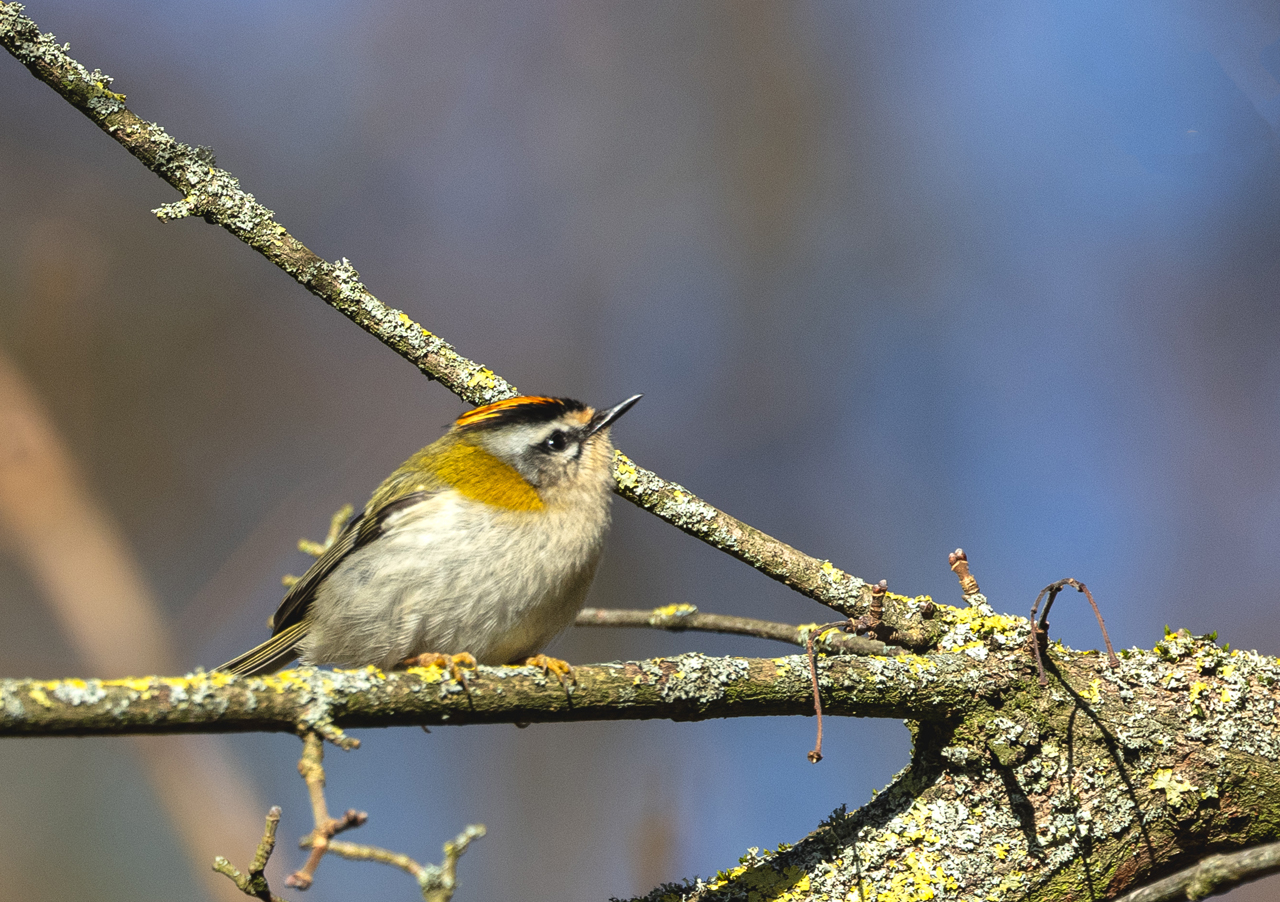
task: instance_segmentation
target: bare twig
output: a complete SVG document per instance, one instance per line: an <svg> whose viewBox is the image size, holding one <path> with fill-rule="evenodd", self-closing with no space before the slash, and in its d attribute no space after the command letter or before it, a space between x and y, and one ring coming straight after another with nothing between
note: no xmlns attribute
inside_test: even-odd
<svg viewBox="0 0 1280 902"><path fill-rule="evenodd" d="M449 902L456 887L456 863L471 842L485 835L484 825L470 825L453 840L444 844L444 858L441 865L421 864L404 854L373 846L333 840L334 836L346 830L363 825L368 820L365 813L350 809L340 818L330 818L324 793L325 775L323 764L324 738L309 732L304 737L304 751L297 767L307 785L316 828L299 842L303 848L310 848L311 852L305 865L287 878L287 884L304 891L312 885L316 869L326 853L332 853L348 859L379 862L400 868L415 878L426 902ZM268 820L273 845L275 826ZM273 812L278 823L279 811L277 807Z"/></svg>
<svg viewBox="0 0 1280 902"><path fill-rule="evenodd" d="M184 196L154 211L164 222L195 215L224 228L259 252L309 290L459 397L476 405L518 395L517 388L489 369L458 354L451 345L414 322L404 312L385 305L366 288L347 259L332 264L321 259L275 220L274 213L241 188L235 176L210 164L208 151L181 143L156 124L140 119L126 107L124 95L110 90L111 78L96 70L89 72L12 3L0 3L0 43L20 62ZM682 487L659 477L618 452L614 466L617 493L688 533L745 562L774 579L847 615L866 600L864 581L773 538L702 501Z"/></svg>
<svg viewBox="0 0 1280 902"><path fill-rule="evenodd" d="M255 897L266 902L285 902L281 898L271 893L264 873L266 865L275 847L277 829L281 815L281 809L277 806L273 806L268 813L262 838L258 846L248 874L244 874L230 864L226 858L219 856L215 858L213 870L230 878L244 894Z"/></svg>
<svg viewBox="0 0 1280 902"><path fill-rule="evenodd" d="M1216 854L1208 856L1187 869L1120 897L1116 902L1172 902L1176 900L1198 900L1223 893L1240 885L1280 872L1280 843L1272 843L1229 854Z"/></svg>
<svg viewBox="0 0 1280 902"><path fill-rule="evenodd" d="M728 615L700 614L694 605L680 604L650 610L584 609L575 622L576 626L607 626L648 627L674 631L697 630L746 635L798 644L806 648L812 686L817 735L814 749L807 754L808 760L815 764L822 760L823 716L815 653L815 644L827 650L866 655L889 655L901 653L901 649L876 640L833 630L843 627L851 631L855 626L849 619L821 625L813 624L799 626ZM881 615L883 608L873 600L873 616ZM885 588L882 583L877 594L873 598L882 600Z"/></svg>
<svg viewBox="0 0 1280 902"><path fill-rule="evenodd" d="M329 815L324 793L325 777L323 766L323 738L315 733L307 733L304 737L304 752L298 763L298 769L307 786L313 811L315 827L300 843L302 847L311 849L311 853L303 867L289 876L286 881L288 885L303 890L309 889L313 881L315 871L329 847L331 838L340 832L365 824L368 815L350 808L341 818L333 818Z"/></svg>
<svg viewBox="0 0 1280 902"><path fill-rule="evenodd" d="M374 847L335 841L330 844L330 852L352 860L365 860L381 862L404 870L417 880L425 902L449 902L456 888L456 867L459 859L473 841L483 837L487 831L484 825L469 825L452 840L445 843L443 847L444 856L440 865L418 863L409 856Z"/></svg>
<svg viewBox="0 0 1280 902"><path fill-rule="evenodd" d="M822 760L823 716L814 644L816 639L829 630L844 627L852 627L851 621L838 621L820 627L816 626L809 630L805 639L805 644L812 686L814 707L816 722L816 733L815 748L806 754L809 761L816 764Z"/></svg>
<svg viewBox="0 0 1280 902"><path fill-rule="evenodd" d="M814 624L794 625L730 615L700 613L695 605L679 604L646 610L586 608L580 612L575 622L576 627L608 627L653 628L676 632L689 630L742 635L774 640L805 647L809 636L827 629ZM844 633L833 633L818 640L819 650L859 655L894 655L903 653L902 649L875 640Z"/></svg>
<svg viewBox="0 0 1280 902"><path fill-rule="evenodd" d="M304 538L298 540L298 549L304 553L317 558L323 555L336 541L346 523L350 519L355 507L349 503L344 505L331 517L330 525L325 541L317 542ZM302 578L294 575L285 575L282 579L282 584L287 588L291 588ZM271 627L273 620L269 618L267 626Z"/></svg>
<svg viewBox="0 0 1280 902"><path fill-rule="evenodd" d="M1094 612L1100 627L1109 658L1109 662L1112 667L1119 667L1119 661L1110 642L1101 613L1091 593L1085 584L1072 578L1065 578L1049 585L1042 589L1034 603L1030 618L1032 625L1032 631L1028 639L1037 665L1039 684L1043 686L1047 685L1047 678L1043 664L1043 656L1048 640L1048 617L1051 606L1062 589L1067 586L1072 586L1085 595ZM1048 597L1043 612L1039 611L1040 603L1047 593Z"/></svg>

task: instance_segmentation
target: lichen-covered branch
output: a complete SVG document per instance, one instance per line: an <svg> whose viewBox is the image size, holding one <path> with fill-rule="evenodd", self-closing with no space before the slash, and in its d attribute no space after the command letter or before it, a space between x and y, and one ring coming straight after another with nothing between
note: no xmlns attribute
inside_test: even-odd
<svg viewBox="0 0 1280 902"><path fill-rule="evenodd" d="M797 845L755 852L711 878L661 887L647 897L650 901L727 902L755 896L774 900L887 899L1111 900L1159 875L1192 865L1210 848L1225 852L1280 840L1280 661L1251 652L1228 651L1206 639L1178 633L1168 635L1153 652L1125 651L1115 668L1101 655L1050 650L1049 685L1042 691L1031 678L956 717L915 724L913 762L890 787L857 812L840 811Z"/></svg>
<svg viewBox="0 0 1280 902"><path fill-rule="evenodd" d="M182 199L154 211L165 222L196 215L227 230L267 258L317 296L461 398L476 405L515 396L517 389L490 369L459 354L449 343L420 326L404 313L383 303L366 288L350 261L325 262L275 220L273 212L243 190L234 175L214 165L209 150L179 142L157 124L143 120L127 108L124 95L111 90L112 79L97 70L89 71L23 13L19 4L0 2L0 45L149 168L183 194ZM682 487L666 481L620 454L614 466L618 494L692 535L748 563L765 574L845 614L853 614L867 587L862 580L777 540L698 499Z"/></svg>
<svg viewBox="0 0 1280 902"><path fill-rule="evenodd" d="M1040 688L1027 644L1032 632L1026 619L938 605L933 618L945 627L937 653L886 657L841 655L820 658L821 692L827 714L908 717L914 734L913 762L893 785L857 813L840 812L797 845L758 853L713 879L660 889L651 899L735 900L754 892L776 899L855 898L860 883L869 898L1107 899L1194 862L1208 847L1223 853L1280 839L1280 662L1256 653L1232 651L1184 633L1169 634L1153 651L1128 650L1113 667L1104 655L1047 646L1048 686ZM0 681L0 735L68 735L234 730L323 731L374 726L663 717L682 720L727 716L810 713L813 701L805 657L750 659L684 655L674 658L578 667L572 693L537 667L481 667L466 673L466 687L438 666L397 672L296 670L270 677L234 678L223 674L113 681Z"/></svg>
<svg viewBox="0 0 1280 902"><path fill-rule="evenodd" d="M0 736L263 731L287 732L412 725L648 719L700 720L719 717L812 714L807 660L799 655L771 659L723 658L688 653L668 659L575 666L576 684L568 691L536 666L480 667L465 672L466 686L437 666L385 673L376 670L336 671L302 668L264 677L238 678L222 673L116 680L0 680ZM825 704L831 714L927 718L966 708L980 691L1014 681L1032 662L1020 658L982 667L965 654L938 654L927 658L911 655L883 658L836 656L820 660Z"/></svg>
<svg viewBox="0 0 1280 902"><path fill-rule="evenodd" d="M1237 886L1280 872L1280 843L1271 843L1229 854L1218 854L1207 856L1190 868L1124 895L1118 902L1179 902L1202 899L1223 893Z"/></svg>

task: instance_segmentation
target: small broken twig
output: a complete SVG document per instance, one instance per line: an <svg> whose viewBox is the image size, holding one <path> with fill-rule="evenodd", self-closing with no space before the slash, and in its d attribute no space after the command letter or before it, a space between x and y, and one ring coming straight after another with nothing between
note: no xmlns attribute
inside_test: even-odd
<svg viewBox="0 0 1280 902"><path fill-rule="evenodd" d="M471 825L451 841L444 843L444 858L441 865L421 864L404 854L377 847L335 840L334 835L366 823L367 814L351 809L338 819L329 816L324 793L325 779L323 764L323 736L308 731L304 737L304 751L297 768L307 784L316 828L299 842L303 848L310 848L311 852L305 865L286 879L289 885L304 891L311 886L317 866L326 854L332 853L348 859L380 862L398 867L411 875L418 882L424 902L449 902L456 888L456 863L472 841L485 835L486 829L483 825ZM278 823L280 809L273 809ZM274 844L274 825L270 827ZM273 902L263 895L264 902Z"/></svg>
<svg viewBox="0 0 1280 902"><path fill-rule="evenodd" d="M1047 649L1049 624L1047 618L1051 607L1059 592L1066 586L1072 586L1085 595L1094 612L1100 627L1109 657L1109 662L1112 667L1119 667L1119 662L1111 644L1101 613L1091 593L1085 584L1073 578L1065 578L1045 587L1038 595L1031 613L1032 630L1029 640L1037 665L1039 677L1039 683L1042 687L1047 685L1047 678L1043 664L1043 653ZM1048 597L1043 612L1039 611L1040 602L1048 592Z"/></svg>
<svg viewBox="0 0 1280 902"><path fill-rule="evenodd" d="M829 630L844 627L852 627L852 620L845 620L831 623L821 626L816 626L810 629L806 637L806 648L812 684L817 728L815 747L806 755L809 761L816 764L822 760L823 718L815 653L814 648L814 640Z"/></svg>

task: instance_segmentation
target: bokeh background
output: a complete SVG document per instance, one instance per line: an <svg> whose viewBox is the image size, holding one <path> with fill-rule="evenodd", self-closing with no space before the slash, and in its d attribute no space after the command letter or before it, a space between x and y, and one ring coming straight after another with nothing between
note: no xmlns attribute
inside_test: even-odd
<svg viewBox="0 0 1280 902"><path fill-rule="evenodd" d="M27 11L86 64L112 75L134 110L215 156L322 257L351 259L373 292L526 390L606 403L645 392L614 436L636 460L783 540L897 591L957 600L945 554L962 544L995 607L1025 613L1045 583L1074 575L1096 592L1117 645L1151 647L1167 624L1280 653L1273 592L1280 581L1280 7L1268 2L974 3L109 3L31 1ZM0 71L0 673L10 676L120 675L213 666L262 638L284 574L306 568L296 538L320 537L338 505L362 502L378 480L465 408L224 232L196 220L163 225L148 211L178 196L6 55ZM834 720L820 766L806 762L814 722L798 719L369 731L359 752L329 755L329 805L372 813L357 838L438 861L440 844L473 821L490 832L462 861L460 899L602 899L731 865L746 848L796 840L840 804L859 805L908 761L907 731L897 722ZM215 853L247 865L268 804L285 807L275 881L303 861L291 842L311 825L293 737L250 735L226 739L0 741L0 883L14 899L244 898L207 868ZM621 501L592 604L638 608L672 602L796 623L826 619L826 611ZM742 638L582 630L554 648L576 663L679 652L774 654L782 648ZM384 867L328 860L307 899L417 898L409 878ZM1055 609L1054 634L1081 648L1101 644L1087 609L1066 595ZM1233 900L1272 898L1276 884L1238 889Z"/></svg>

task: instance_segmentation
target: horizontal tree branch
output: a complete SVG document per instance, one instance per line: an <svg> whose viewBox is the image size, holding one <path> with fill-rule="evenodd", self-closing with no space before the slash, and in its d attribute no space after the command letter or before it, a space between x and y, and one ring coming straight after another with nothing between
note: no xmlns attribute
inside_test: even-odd
<svg viewBox="0 0 1280 902"><path fill-rule="evenodd" d="M135 733L289 732L412 725L648 719L698 720L722 717L813 714L807 658L799 655L771 659L721 658L687 653L673 658L579 666L574 671L575 682L567 687L535 666L482 667L464 671L461 682L437 666L385 673L372 668L344 672L302 668L264 677L235 677L222 673L115 680L0 680L0 735L115 735ZM826 713L927 719L968 709L976 698L1014 680L1031 663L1022 657L983 667L964 654L906 655L890 658L839 656L818 659Z"/></svg>
<svg viewBox="0 0 1280 902"><path fill-rule="evenodd" d="M111 77L86 69L21 11L20 4L0 2L0 42L14 57L153 171L183 194L183 198L154 211L164 222L195 215L226 229L373 336L461 398L473 404L489 403L519 394L516 387L486 367L459 354L452 345L420 326L402 311L385 305L366 288L347 259L335 263L325 262L275 220L274 213L241 188L237 178L214 165L210 151L179 142L157 124L143 120L127 108L124 95L110 90ZM852 615L868 598L868 587L862 580L779 541L706 503L684 488L640 467L619 451L613 467L618 495L800 592L843 613Z"/></svg>

